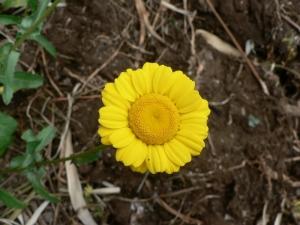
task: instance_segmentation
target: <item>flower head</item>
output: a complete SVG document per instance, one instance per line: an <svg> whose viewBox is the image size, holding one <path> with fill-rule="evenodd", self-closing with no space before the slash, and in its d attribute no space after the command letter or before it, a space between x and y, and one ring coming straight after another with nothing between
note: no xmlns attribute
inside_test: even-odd
<svg viewBox="0 0 300 225"><path fill-rule="evenodd" d="M169 173L177 172L180 167L191 161L191 156L199 155L205 145L204 140L208 134L207 119L210 112L207 101L201 97L195 87L195 82L191 80L180 71L173 72L171 68L163 65L159 65L155 63L145 63L142 69L135 70L129 69L125 72L121 73L114 83L107 83L102 93L102 98L104 105L99 111L100 116L99 121L101 126L98 132L101 137L101 142L106 145L112 145L117 149L116 154L116 160L123 162L125 166L130 166L132 170L144 173L148 170L152 173L163 172Z"/></svg>

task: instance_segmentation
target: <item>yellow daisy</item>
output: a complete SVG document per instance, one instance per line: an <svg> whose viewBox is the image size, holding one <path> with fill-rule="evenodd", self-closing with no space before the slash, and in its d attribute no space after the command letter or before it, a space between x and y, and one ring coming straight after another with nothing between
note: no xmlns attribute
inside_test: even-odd
<svg viewBox="0 0 300 225"><path fill-rule="evenodd" d="M163 172L169 173L177 172L180 167L191 161L191 156L199 155L205 145L204 140L208 134L207 120L210 113L207 100L201 98L195 87L195 82L191 80L180 71L173 72L171 68L163 65L159 65L155 63L145 63L142 69L134 70L128 68L126 72L121 73L114 83L107 83L102 93L102 98L104 105L99 111L100 116L99 121L101 126L98 132L101 137L101 142L106 145L112 145L117 149L116 154L116 160L123 162L125 166L130 166L133 171L137 171L143 173L148 170L152 173Z"/></svg>

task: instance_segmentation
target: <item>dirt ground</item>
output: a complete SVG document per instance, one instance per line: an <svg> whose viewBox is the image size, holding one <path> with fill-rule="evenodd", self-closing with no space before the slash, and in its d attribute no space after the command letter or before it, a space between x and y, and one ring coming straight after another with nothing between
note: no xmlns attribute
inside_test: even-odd
<svg viewBox="0 0 300 225"><path fill-rule="evenodd" d="M209 101L212 112L209 118L209 137L206 141L206 146L201 155L195 158L177 173L149 175L139 194L137 190L144 176L134 172L115 161L113 148L106 149L98 161L78 167L83 188L88 184L95 188L103 187L103 180L121 188L121 194L98 196L106 205L102 208L96 198L91 198L87 206L98 224L217 224L256 224L300 224L297 203L300 197L300 167L299 114L300 96L299 56L300 4L298 0L226 0L210 0L243 49L249 40L256 44L248 56L270 93L266 94L243 57L234 57L216 50L216 46L212 46L196 31L200 29L206 30L233 46L233 42L218 20L205 0L166 0L177 9L165 7L157 0L143 1L146 12L136 5L140 0L69 0L66 7L58 8L49 17L44 27L44 34L57 48L58 56L56 60L32 42L27 42L22 57L23 67L44 75L46 85L36 90L21 90L15 94L12 104L6 106L1 102L0 109L16 117L19 123L18 132L19 137L28 127L38 131L45 122L44 115L62 132L64 128L64 116L68 111L67 93L71 93L78 83L85 86L76 95L73 105L71 127L74 151L78 152L99 145L98 128L98 110L102 105L100 93L105 83L111 81L128 68L138 68L145 62L155 62L170 66L175 70L181 70L195 80L201 95ZM55 220L49 223L43 214L39 220L50 224L81 224L72 208L68 196L64 195L62 203L54 206L60 211L48 210ZM61 193L61 189L66 188L64 171L58 179L59 166L53 166L54 173L50 174L46 183L51 193ZM55 155L59 140L58 136L52 143L49 156ZM32 124L26 112L30 103ZM52 108L58 112L54 117ZM20 146L24 145L19 138Z"/></svg>

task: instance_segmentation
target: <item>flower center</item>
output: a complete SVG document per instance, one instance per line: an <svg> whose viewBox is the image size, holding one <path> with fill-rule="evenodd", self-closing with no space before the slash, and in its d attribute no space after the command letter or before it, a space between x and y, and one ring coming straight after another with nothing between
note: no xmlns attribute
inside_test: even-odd
<svg viewBox="0 0 300 225"><path fill-rule="evenodd" d="M137 137L141 139L145 143L149 145L159 145L171 140L179 129L179 123L180 117L177 109L173 102L167 97L159 94L151 93L153 94L148 94L141 97L134 102L129 112L129 123L130 127Z"/></svg>

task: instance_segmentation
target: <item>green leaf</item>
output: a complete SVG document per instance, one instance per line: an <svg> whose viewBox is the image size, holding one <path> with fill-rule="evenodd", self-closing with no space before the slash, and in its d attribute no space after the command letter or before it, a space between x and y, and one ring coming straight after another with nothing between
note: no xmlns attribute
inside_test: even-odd
<svg viewBox="0 0 300 225"><path fill-rule="evenodd" d="M44 1L40 1L40 3L35 13L29 16L27 16L22 19L20 28L18 32L18 38L22 37L20 36L24 34L25 34L28 29L33 26L33 24L39 20L44 13L47 8L50 1L51 0L42 0ZM43 22L41 22L37 28L32 32L28 38L29 39L34 39L34 37L40 35L43 27Z"/></svg>
<svg viewBox="0 0 300 225"><path fill-rule="evenodd" d="M4 11L5 10L7 10L9 8L15 8L17 7L26 6L27 2L27 0L5 0L3 4Z"/></svg>
<svg viewBox="0 0 300 225"><path fill-rule="evenodd" d="M0 156L2 155L12 142L15 138L12 136L0 136Z"/></svg>
<svg viewBox="0 0 300 225"><path fill-rule="evenodd" d="M23 156L18 156L12 159L9 166L10 169L17 168L26 168L34 164L36 156L35 155L35 150L39 143L38 141L32 141L26 143L26 151Z"/></svg>
<svg viewBox="0 0 300 225"><path fill-rule="evenodd" d="M32 15L30 16L24 17L21 22L21 25L16 38L16 41L20 39L22 35L26 33L27 30L31 27L32 27L35 22L34 17L34 15ZM41 32L43 27L43 22L41 22L35 30L31 33L27 39L33 38L35 36L40 35Z"/></svg>
<svg viewBox="0 0 300 225"><path fill-rule="evenodd" d="M20 25L21 21L19 17L15 16L7 15L0 15L0 24L7 25L15 24Z"/></svg>
<svg viewBox="0 0 300 225"><path fill-rule="evenodd" d="M34 40L44 47L52 56L56 58L57 55L56 50L52 43L45 37L41 34L39 35L38 35L31 37L30 35L30 39Z"/></svg>
<svg viewBox="0 0 300 225"><path fill-rule="evenodd" d="M20 54L19 52L15 51L11 51L8 56L7 59L6 66L4 72L4 77L5 75L4 82L4 91L2 97L5 104L9 104L12 98L14 90L13 89L13 79L15 70Z"/></svg>
<svg viewBox="0 0 300 225"><path fill-rule="evenodd" d="M38 169L37 173L32 172L28 172L27 175L27 177L29 181L32 185L35 191L41 196L45 199L51 202L56 203L60 202L60 199L57 198L53 196L48 193L43 185L41 180L43 176L46 172L44 168L42 167Z"/></svg>
<svg viewBox="0 0 300 225"><path fill-rule="evenodd" d="M40 162L42 159L42 155L38 152L43 149L54 136L57 130L55 127L47 126L36 136L34 134L32 130L26 130L21 137L22 139L26 141L26 150L24 154L24 155L13 158L9 166L9 168L26 168L32 165L36 162Z"/></svg>
<svg viewBox="0 0 300 225"><path fill-rule="evenodd" d="M24 154L24 155L13 158L10 163L9 168L25 168L34 163L35 156L34 152L39 143L33 133L32 130L26 130L21 137L24 140L26 140L26 150Z"/></svg>
<svg viewBox="0 0 300 225"><path fill-rule="evenodd" d="M82 158L78 158L73 160L72 163L73 163L79 166L80 165L95 161L96 161L101 157L102 153L102 151L99 151L99 152L85 156Z"/></svg>
<svg viewBox="0 0 300 225"><path fill-rule="evenodd" d="M4 136L5 135L10 136L16 129L18 124L16 120L12 117L4 113L0 112L0 136Z"/></svg>
<svg viewBox="0 0 300 225"><path fill-rule="evenodd" d="M26 142L30 142L37 141L37 139L34 134L32 130L30 129L29 129L25 131L21 137L21 139L25 140Z"/></svg>
<svg viewBox="0 0 300 225"><path fill-rule="evenodd" d="M47 145L49 141L53 139L57 130L57 128L50 126L45 127L41 132L37 135L37 138L40 142L38 146L37 145L35 152L36 150L36 152L41 150Z"/></svg>
<svg viewBox="0 0 300 225"><path fill-rule="evenodd" d="M2 61L3 62L5 60L6 60L8 54L12 45L12 43L6 43L5 45L1 46L0 47L0 66Z"/></svg>
<svg viewBox="0 0 300 225"><path fill-rule="evenodd" d="M24 133L21 138L27 142L27 143L34 142L38 142L38 145L34 147L36 148L30 153L35 154L31 156L38 162L42 160L42 158L39 152L41 150L47 145L49 141L53 139L57 130L57 128L50 126L46 126L42 131L41 130L37 136L35 136L32 131L33 130L28 130L25 132Z"/></svg>
<svg viewBox="0 0 300 225"><path fill-rule="evenodd" d="M33 15L33 19L35 23L42 15L43 15L47 8L49 3L50 3L51 0L43 0L42 2L41 0L37 10Z"/></svg>
<svg viewBox="0 0 300 225"><path fill-rule="evenodd" d="M5 113L0 112L0 156L4 153L6 149L11 143L14 139L14 137L10 135L15 132L18 124L16 120L8 115L4 114Z"/></svg>
<svg viewBox="0 0 300 225"><path fill-rule="evenodd" d="M43 85L43 77L37 74L33 74L26 72L24 72L18 71L14 73L13 82L13 86L15 90L21 89L24 88L28 89L31 88L35 88L39 87ZM1 68L0 71L0 83L3 83L4 85L4 76L1 72Z"/></svg>
<svg viewBox="0 0 300 225"><path fill-rule="evenodd" d="M6 43L5 45L1 46L0 45L0 50L1 56L3 54L7 55L9 52L12 45L12 43Z"/></svg>
<svg viewBox="0 0 300 225"><path fill-rule="evenodd" d="M26 207L27 205L27 204L21 201L14 197L4 190L0 188L0 200L7 206L13 208L22 209Z"/></svg>
<svg viewBox="0 0 300 225"><path fill-rule="evenodd" d="M21 34L24 34L34 23L34 21L33 16L27 16L22 19L20 28L18 32Z"/></svg>
<svg viewBox="0 0 300 225"><path fill-rule="evenodd" d="M29 7L31 7L33 13L35 13L38 7L38 0L28 0L28 3L27 3Z"/></svg>

